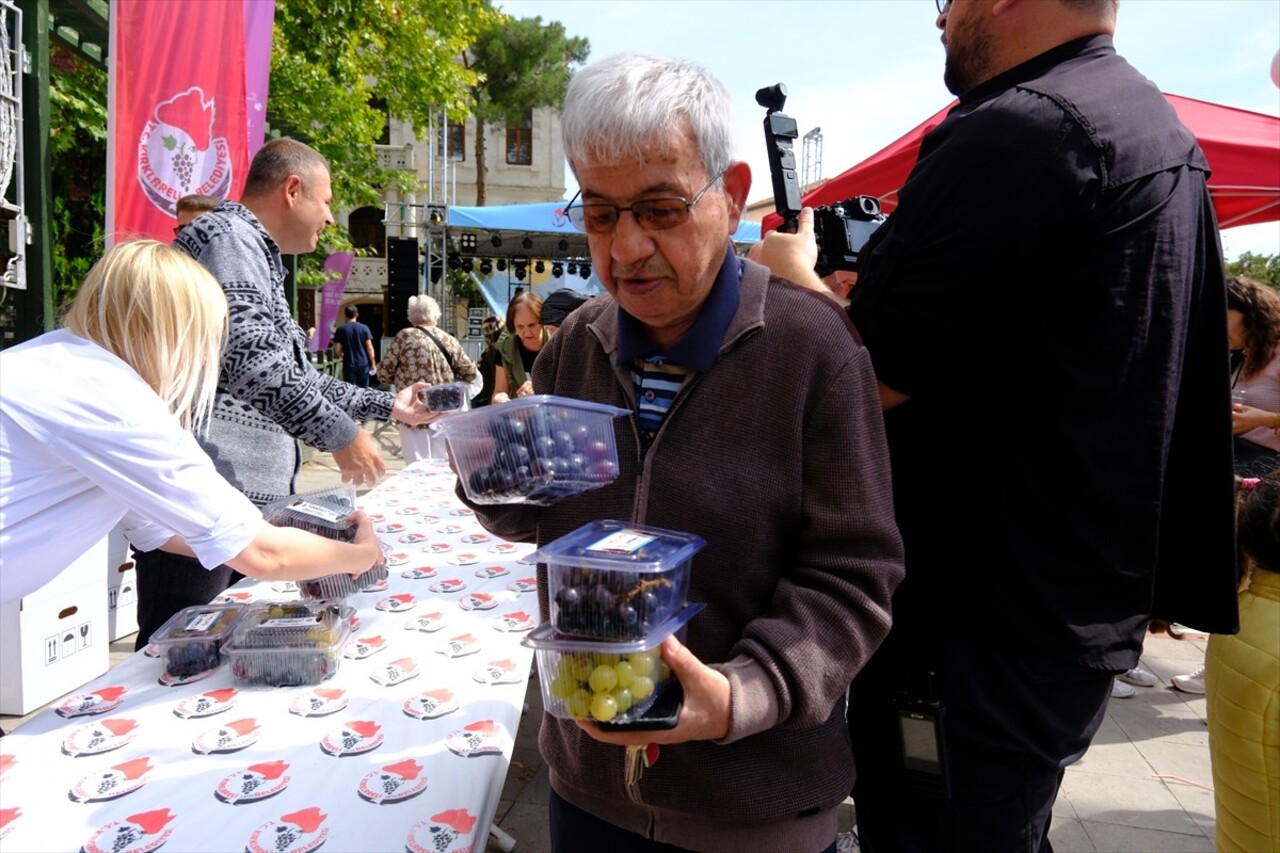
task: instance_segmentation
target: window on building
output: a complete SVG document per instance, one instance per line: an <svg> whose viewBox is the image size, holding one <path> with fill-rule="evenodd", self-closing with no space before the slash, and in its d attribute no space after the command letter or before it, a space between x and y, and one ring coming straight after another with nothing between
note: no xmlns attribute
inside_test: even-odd
<svg viewBox="0 0 1280 853"><path fill-rule="evenodd" d="M532 165L532 109L524 111L518 123L507 127L506 150L506 163L512 165Z"/></svg>
<svg viewBox="0 0 1280 853"><path fill-rule="evenodd" d="M365 206L352 211L348 218L348 228L353 248L370 249L375 256L384 256L386 233L384 222L384 210L379 207Z"/></svg>
<svg viewBox="0 0 1280 853"><path fill-rule="evenodd" d="M367 102L371 108L382 113L384 117L384 121L382 131L376 144L390 145L390 120L389 111L385 99L374 97Z"/></svg>
<svg viewBox="0 0 1280 853"><path fill-rule="evenodd" d="M456 161L465 161L465 124L449 121L447 125L447 144L444 132L445 128L438 126L436 131L437 143L437 156L441 156L447 150L448 159Z"/></svg>

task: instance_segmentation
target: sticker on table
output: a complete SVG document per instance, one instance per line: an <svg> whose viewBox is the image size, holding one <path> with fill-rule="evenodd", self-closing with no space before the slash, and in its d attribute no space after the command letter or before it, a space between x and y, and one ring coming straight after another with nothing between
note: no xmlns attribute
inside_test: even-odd
<svg viewBox="0 0 1280 853"><path fill-rule="evenodd" d="M533 615L521 610L501 614L491 625L496 630L506 632L521 632L530 630L536 626L537 622Z"/></svg>
<svg viewBox="0 0 1280 853"><path fill-rule="evenodd" d="M124 686L109 686L92 692L75 694L68 697L56 706L56 713L63 717L68 718L106 713L120 706L123 702L122 695L127 692Z"/></svg>
<svg viewBox="0 0 1280 853"><path fill-rule="evenodd" d="M430 591L438 593L450 593L462 591L467 587L465 583L462 579L450 578L431 584L428 588Z"/></svg>
<svg viewBox="0 0 1280 853"><path fill-rule="evenodd" d="M308 853L323 844L329 832L329 828L322 825L328 816L313 806L308 808L282 815L277 819L266 822L255 829L245 845L246 853Z"/></svg>
<svg viewBox="0 0 1280 853"><path fill-rule="evenodd" d="M212 603L219 604L245 604L254 601L254 594L249 591L227 591L214 598Z"/></svg>
<svg viewBox="0 0 1280 853"><path fill-rule="evenodd" d="M488 579L506 576L510 573L506 567L501 565L493 565L480 568L474 572L475 576L479 578Z"/></svg>
<svg viewBox="0 0 1280 853"><path fill-rule="evenodd" d="M524 676L514 661L504 659L489 662L479 669L473 672L472 679L480 684L517 684L524 680Z"/></svg>
<svg viewBox="0 0 1280 853"><path fill-rule="evenodd" d="M499 542L490 547L488 550L491 553L506 555L512 554L517 550L517 546L515 544L506 542Z"/></svg>
<svg viewBox="0 0 1280 853"><path fill-rule="evenodd" d="M360 797L372 803L382 805L398 803L409 799L419 794L427 788L428 782L424 767L413 759L406 759L367 774L358 784L357 792Z"/></svg>
<svg viewBox="0 0 1280 853"><path fill-rule="evenodd" d="M168 687L176 687L200 681L209 678L218 671L218 666L200 671L179 675L173 675L167 670L161 673L157 680L160 685Z"/></svg>
<svg viewBox="0 0 1280 853"><path fill-rule="evenodd" d="M421 693L406 700L402 707L405 714L420 720L433 719L455 711L460 707L454 696L452 691L446 688L439 688Z"/></svg>
<svg viewBox="0 0 1280 853"><path fill-rule="evenodd" d="M429 820L417 822L410 830L406 842L406 850L410 853L471 853L473 846L471 832L478 820L465 809L460 808L442 812L432 816Z"/></svg>
<svg viewBox="0 0 1280 853"><path fill-rule="evenodd" d="M386 647L386 640L380 634L371 637L359 638L348 642L343 650L343 657L350 659L364 659Z"/></svg>
<svg viewBox="0 0 1280 853"><path fill-rule="evenodd" d="M179 700L174 709L174 714L179 717L185 719L206 717L227 711L235 705L238 692L235 688L225 688L194 695Z"/></svg>
<svg viewBox="0 0 1280 853"><path fill-rule="evenodd" d="M142 649L144 656L152 658L158 658L160 655L160 650L158 645L154 643L149 643Z"/></svg>
<svg viewBox="0 0 1280 853"><path fill-rule="evenodd" d="M2 780L13 767L17 765L17 760L16 756L9 754L0 754L0 780Z"/></svg>
<svg viewBox="0 0 1280 853"><path fill-rule="evenodd" d="M16 826L18 817L21 817L21 808L0 808L0 840L4 839L12 830Z"/></svg>
<svg viewBox="0 0 1280 853"><path fill-rule="evenodd" d="M390 612L402 612L411 609L416 605L417 601L416 597L409 593L398 593L377 601L375 606L378 610Z"/></svg>
<svg viewBox="0 0 1280 853"><path fill-rule="evenodd" d="M450 638L436 649L437 653L450 657L457 658L478 652L481 647L476 637L472 634L467 633Z"/></svg>
<svg viewBox="0 0 1280 853"><path fill-rule="evenodd" d="M375 532L383 534L396 534L404 532L406 528L405 524L398 522L393 522L375 527Z"/></svg>
<svg viewBox="0 0 1280 853"><path fill-rule="evenodd" d="M506 588L510 591L518 593L524 593L536 591L537 585L536 577L526 577L514 580L508 584Z"/></svg>
<svg viewBox="0 0 1280 853"><path fill-rule="evenodd" d="M424 566L403 571L399 574L402 578L414 580L427 579L436 577L438 573L435 568L428 566Z"/></svg>
<svg viewBox="0 0 1280 853"><path fill-rule="evenodd" d="M406 544L415 544L427 541L429 536L422 533L412 532L397 538L398 542Z"/></svg>
<svg viewBox="0 0 1280 853"><path fill-rule="evenodd" d="M461 538L461 541L466 544L482 544L491 540L489 535L481 533L475 533L466 535Z"/></svg>
<svg viewBox="0 0 1280 853"><path fill-rule="evenodd" d="M431 553L446 553L452 551L453 547L451 543L438 541L428 544L422 548L423 551Z"/></svg>
<svg viewBox="0 0 1280 853"><path fill-rule="evenodd" d="M147 853L162 846L172 834L173 830L166 825L176 817L166 808L131 815L121 821L114 821L98 828L81 847L81 853Z"/></svg>
<svg viewBox="0 0 1280 853"><path fill-rule="evenodd" d="M474 516L474 512L471 508L457 508L450 511L449 515L456 517L470 517Z"/></svg>
<svg viewBox="0 0 1280 853"><path fill-rule="evenodd" d="M434 515L426 514L421 517L421 523L425 525L429 525L436 524L440 520L438 516Z"/></svg>
<svg viewBox="0 0 1280 853"><path fill-rule="evenodd" d="M428 633L434 632L439 630L447 624L447 620L445 616L442 612L434 612L424 614L406 621L404 626L406 630L415 630Z"/></svg>
<svg viewBox="0 0 1280 853"><path fill-rule="evenodd" d="M455 535L463 532L464 528L458 524L445 524L435 529L437 533L448 535Z"/></svg>
<svg viewBox="0 0 1280 853"><path fill-rule="evenodd" d="M101 754L117 749L131 742L137 733L138 724L134 720L119 718L110 718L80 726L70 731L64 739L61 748L63 753L73 757Z"/></svg>
<svg viewBox="0 0 1280 853"><path fill-rule="evenodd" d="M448 559L450 563L457 566L465 566L472 565L479 562L479 557L476 553L470 552L464 552L455 555Z"/></svg>
<svg viewBox="0 0 1280 853"><path fill-rule="evenodd" d="M452 752L463 757L471 757L485 755L501 755L506 738L505 730L497 723L492 720L480 720L448 734L445 739L446 745Z"/></svg>
<svg viewBox="0 0 1280 853"><path fill-rule="evenodd" d="M290 712L303 717L317 716L324 716L334 713L347 707L348 700L344 689L316 687L297 695L290 704Z"/></svg>
<svg viewBox="0 0 1280 853"><path fill-rule="evenodd" d="M405 565L410 562L410 557L407 553L401 552L394 552L386 555L386 562L388 566L398 566Z"/></svg>
<svg viewBox="0 0 1280 853"><path fill-rule="evenodd" d="M290 765L281 759L272 761L257 763L233 772L222 779L215 787L215 795L219 800L233 805L262 801L285 790L290 783L291 777L285 774Z"/></svg>
<svg viewBox="0 0 1280 853"><path fill-rule="evenodd" d="M487 593L475 592L477 593L470 593L459 600L459 605L463 610L470 611L483 611L493 609L497 607L498 601L491 595Z"/></svg>
<svg viewBox="0 0 1280 853"><path fill-rule="evenodd" d="M414 516L421 513L421 509L416 506L405 506L397 509L396 514L404 516Z"/></svg>
<svg viewBox="0 0 1280 853"><path fill-rule="evenodd" d="M70 799L80 803L104 802L124 796L142 787L149 779L148 774L153 768L150 756L144 756L114 766L103 772L86 775L73 784L68 793Z"/></svg>
<svg viewBox="0 0 1280 853"><path fill-rule="evenodd" d="M367 753L381 745L384 739L380 726L372 720L356 720L345 724L325 735L320 742L321 749L328 754L340 757Z"/></svg>
<svg viewBox="0 0 1280 853"><path fill-rule="evenodd" d="M421 670L418 665L410 656L389 662L385 665L374 667L370 674L370 679L383 686L391 686L401 683L417 676Z"/></svg>
<svg viewBox="0 0 1280 853"><path fill-rule="evenodd" d="M382 578L361 588L359 592L366 593L378 593L386 591L389 587L389 582L387 578Z"/></svg>
<svg viewBox="0 0 1280 853"><path fill-rule="evenodd" d="M370 522L374 524L380 524L386 521L386 515L383 513L367 513Z"/></svg>
<svg viewBox="0 0 1280 853"><path fill-rule="evenodd" d="M192 751L198 754L222 754L234 752L246 748L257 741L260 727L254 718L244 718L201 733L193 740Z"/></svg>

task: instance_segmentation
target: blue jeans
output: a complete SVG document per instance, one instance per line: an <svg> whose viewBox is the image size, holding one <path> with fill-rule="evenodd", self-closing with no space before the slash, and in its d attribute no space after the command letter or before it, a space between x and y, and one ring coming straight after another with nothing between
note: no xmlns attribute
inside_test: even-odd
<svg viewBox="0 0 1280 853"><path fill-rule="evenodd" d="M599 853L604 850L613 853L689 853L684 848L648 839L599 819L569 803L552 790L549 805L551 848L556 853ZM821 853L835 853L836 843L834 839Z"/></svg>
<svg viewBox="0 0 1280 853"><path fill-rule="evenodd" d="M355 367L343 366L343 377L346 382L364 388L368 388L370 375L368 363L364 365Z"/></svg>

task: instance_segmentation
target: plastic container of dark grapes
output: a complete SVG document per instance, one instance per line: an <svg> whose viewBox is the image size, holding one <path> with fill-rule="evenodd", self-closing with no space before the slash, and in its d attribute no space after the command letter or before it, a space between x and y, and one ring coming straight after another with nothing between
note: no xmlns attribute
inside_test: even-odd
<svg viewBox="0 0 1280 853"><path fill-rule="evenodd" d="M223 653L229 658L234 679L245 683L276 686L315 685L331 677L337 672L341 659L341 650L351 631L350 618L355 609L341 602L317 601L258 602L249 605L243 618L222 648Z"/></svg>
<svg viewBox="0 0 1280 853"><path fill-rule="evenodd" d="M446 439L467 497L476 504L499 504L520 503L547 505L615 481L619 471L613 419L630 412L619 407L549 395L534 395L457 414L437 422Z"/></svg>
<svg viewBox="0 0 1280 853"><path fill-rule="evenodd" d="M661 695L677 681L661 657L660 645L672 633L683 643L688 621L705 607L704 603L688 603L641 639L625 642L594 641L564 636L548 622L533 630L520 642L534 650L545 711L559 718L588 720L616 725L624 725L641 718Z"/></svg>
<svg viewBox="0 0 1280 853"><path fill-rule="evenodd" d="M390 573L385 565L379 563L355 578L343 573L331 575L311 580L297 581L296 584L301 597L305 599L335 599L346 598L356 594L365 588L388 578Z"/></svg>
<svg viewBox="0 0 1280 853"><path fill-rule="evenodd" d="M349 542L355 538L356 526L353 516L356 510L354 487L342 485L319 490L296 494L267 505L262 510L265 519L274 526L299 528L332 539Z"/></svg>
<svg viewBox="0 0 1280 853"><path fill-rule="evenodd" d="M453 413L469 411L470 407L468 392L469 383L464 382L454 382L431 386L420 391L418 396L421 402L433 412L442 413Z"/></svg>
<svg viewBox="0 0 1280 853"><path fill-rule="evenodd" d="M551 625L562 635L591 639L634 641L647 637L651 629L669 620L686 602L692 557L706 545L702 538L694 534L614 520L596 520L544 546L521 561L546 564Z"/></svg>
<svg viewBox="0 0 1280 853"><path fill-rule="evenodd" d="M218 667L221 663L220 650L245 614L245 606L238 604L212 604L185 608L172 616L151 637L149 641L157 646L159 657L163 659L167 674L175 678L187 678Z"/></svg>

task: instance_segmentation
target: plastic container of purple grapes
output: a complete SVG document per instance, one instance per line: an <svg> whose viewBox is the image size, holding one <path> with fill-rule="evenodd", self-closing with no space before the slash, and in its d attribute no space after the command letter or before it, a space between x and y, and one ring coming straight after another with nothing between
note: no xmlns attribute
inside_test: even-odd
<svg viewBox="0 0 1280 853"><path fill-rule="evenodd" d="M336 574L310 580L296 581L300 596L305 599L330 599L345 598L359 593L363 589L388 578L389 574L387 567L381 563L372 567L354 579L348 574Z"/></svg>
<svg viewBox="0 0 1280 853"><path fill-rule="evenodd" d="M242 682L275 686L314 685L334 676L341 662L341 650L351 631L350 621L355 609L339 601L288 601L255 603L248 606L245 615L222 648L223 654L230 657L233 677Z"/></svg>
<svg viewBox="0 0 1280 853"><path fill-rule="evenodd" d="M453 382L428 387L421 390L418 395L421 402L434 412L443 413L464 412L470 410L470 405L468 391L469 384L465 382Z"/></svg>
<svg viewBox="0 0 1280 853"><path fill-rule="evenodd" d="M356 510L354 489L347 484L293 495L267 505L262 510L265 519L274 526L300 528L327 538L348 542L354 539L357 527L353 517Z"/></svg>
<svg viewBox="0 0 1280 853"><path fill-rule="evenodd" d="M190 677L218 667L221 663L220 652L223 644L230 636L245 614L245 606L238 604L211 604L184 608L169 619L151 636L150 642L156 645L159 657L163 658L167 674L173 677Z"/></svg>
<svg viewBox="0 0 1280 853"><path fill-rule="evenodd" d="M557 632L565 636L612 641L636 641L647 637L652 629L668 620L686 603L692 557L706 545L702 538L694 534L614 520L596 520L544 546L521 561L546 564L551 624Z"/></svg>
<svg viewBox="0 0 1280 853"><path fill-rule="evenodd" d="M614 481L619 473L613 418L630 413L624 408L550 395L535 395L452 415L436 423L445 437L468 499L477 504L521 503L546 505Z"/></svg>
<svg viewBox="0 0 1280 853"><path fill-rule="evenodd" d="M667 620L637 640L625 642L601 642L563 636L548 622L528 633L521 643L534 649L545 711L559 718L589 720L620 725L631 722L645 713L662 693L677 681L661 657L661 644L671 634L684 641L688 621L705 607L704 603L687 603Z"/></svg>

